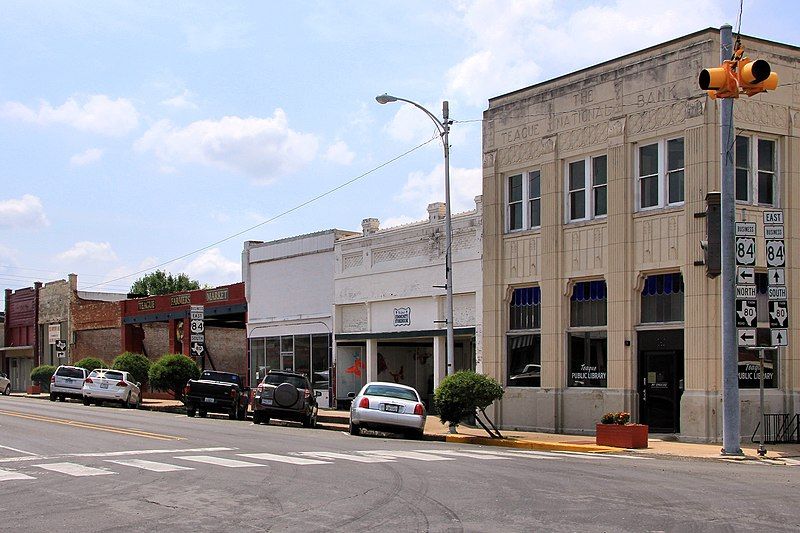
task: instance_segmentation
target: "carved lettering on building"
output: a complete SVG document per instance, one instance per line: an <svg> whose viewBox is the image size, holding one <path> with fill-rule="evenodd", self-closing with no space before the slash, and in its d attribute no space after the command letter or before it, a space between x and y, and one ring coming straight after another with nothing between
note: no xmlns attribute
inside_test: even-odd
<svg viewBox="0 0 800 533"><path fill-rule="evenodd" d="M219 301L223 301L229 298L229 288L221 288L217 289L207 290L205 294L206 298L206 302Z"/></svg>
<svg viewBox="0 0 800 533"><path fill-rule="evenodd" d="M137 303L137 309L140 311L151 310L155 309L155 303L156 303L154 299L150 299L146 300L139 300Z"/></svg>
<svg viewBox="0 0 800 533"><path fill-rule="evenodd" d="M170 297L170 302L171 306L185 305L190 303L190 294L180 294L178 295L174 295Z"/></svg>
<svg viewBox="0 0 800 533"><path fill-rule="evenodd" d="M677 84L658 88L643 92L636 96L636 106L641 108L646 106L671 100L678 100L679 98L677 88Z"/></svg>

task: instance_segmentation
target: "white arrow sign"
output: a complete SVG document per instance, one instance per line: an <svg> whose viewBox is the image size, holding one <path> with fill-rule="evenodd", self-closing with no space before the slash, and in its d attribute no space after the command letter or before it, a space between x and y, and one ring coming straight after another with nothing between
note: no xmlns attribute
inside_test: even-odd
<svg viewBox="0 0 800 533"><path fill-rule="evenodd" d="M739 329L737 332L739 346L755 346L756 342L756 329Z"/></svg>
<svg viewBox="0 0 800 533"><path fill-rule="evenodd" d="M785 268L768 268L768 285L786 285L785 280Z"/></svg>
<svg viewBox="0 0 800 533"><path fill-rule="evenodd" d="M739 266L737 269L737 273L736 284L755 284L754 267L746 267Z"/></svg>
<svg viewBox="0 0 800 533"><path fill-rule="evenodd" d="M788 346L788 329L772 329L771 334L772 346Z"/></svg>

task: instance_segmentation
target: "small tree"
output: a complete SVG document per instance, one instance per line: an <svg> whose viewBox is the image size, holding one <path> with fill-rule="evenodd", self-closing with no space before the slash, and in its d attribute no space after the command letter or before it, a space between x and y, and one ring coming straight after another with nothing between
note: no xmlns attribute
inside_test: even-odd
<svg viewBox="0 0 800 533"><path fill-rule="evenodd" d="M190 279L187 275L182 273L175 276L164 271L156 270L156 271L146 275L136 281L132 284L130 292L134 294L149 296L199 289L200 285L198 281Z"/></svg>
<svg viewBox="0 0 800 533"><path fill-rule="evenodd" d="M199 378L201 373L200 369L194 361L188 357L182 354L168 354L163 356L150 366L148 375L151 388L155 390L171 391L177 400L181 398L182 390L188 380Z"/></svg>
<svg viewBox="0 0 800 533"><path fill-rule="evenodd" d="M484 409L503 396L504 392L501 386L493 379L481 374L465 370L446 377L441 382L434 394L434 401L442 422L454 427L467 417L476 414L477 408L485 415Z"/></svg>
<svg viewBox="0 0 800 533"><path fill-rule="evenodd" d="M31 381L40 386L45 391L49 390L50 381L57 367L50 365L41 365L32 369L30 376Z"/></svg>
<svg viewBox="0 0 800 533"><path fill-rule="evenodd" d="M116 370L127 371L132 375L134 380L142 384L148 382L148 374L151 364L150 360L145 356L141 354L129 352L124 352L115 358L112 364L112 368Z"/></svg>
<svg viewBox="0 0 800 533"><path fill-rule="evenodd" d="M90 372L98 368L107 368L108 364L104 361L100 359L92 357L87 357L80 360L73 365L85 369Z"/></svg>

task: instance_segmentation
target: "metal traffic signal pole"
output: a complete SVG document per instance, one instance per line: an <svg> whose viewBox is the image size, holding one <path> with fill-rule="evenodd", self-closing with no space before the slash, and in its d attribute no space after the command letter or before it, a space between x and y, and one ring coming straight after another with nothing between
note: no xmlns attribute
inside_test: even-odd
<svg viewBox="0 0 800 533"><path fill-rule="evenodd" d="M733 98L722 98L720 104L721 195L721 306L722 328L723 446L721 451L722 455L743 455L740 445L740 407L738 381L738 347L735 308L735 210L734 151ZM733 55L732 27L727 24L720 28L720 62L730 60Z"/></svg>

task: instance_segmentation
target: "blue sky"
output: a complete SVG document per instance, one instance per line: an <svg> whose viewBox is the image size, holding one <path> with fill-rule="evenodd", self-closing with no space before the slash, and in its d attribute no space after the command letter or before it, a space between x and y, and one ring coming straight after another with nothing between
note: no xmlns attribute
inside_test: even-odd
<svg viewBox="0 0 800 533"><path fill-rule="evenodd" d="M240 281L240 257L243 240L269 240L331 228L359 230L362 218L378 217L383 227L425 218L427 203L443 200L441 144L435 141L325 197L226 242L208 246L273 217L358 176L431 139L435 127L418 109L398 104L379 106L373 97L384 92L415 100L440 116L442 99L449 100L453 120L451 173L454 212L470 209L480 189L480 119L488 98L710 26L737 22L738 0L640 2L631 0L562 2L543 0L516 1L250 2L149 2L145 1L45 2L4 0L0 20L0 222L0 285L14 289L78 273L81 289L124 292L140 274L124 277L203 248L209 248L161 267L213 285ZM796 45L800 44L800 8L794 0L744 2L742 33Z"/></svg>

